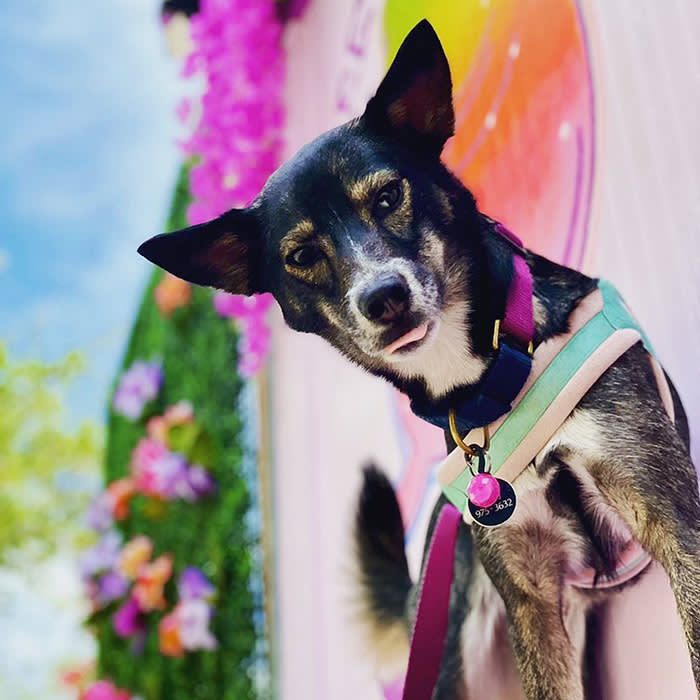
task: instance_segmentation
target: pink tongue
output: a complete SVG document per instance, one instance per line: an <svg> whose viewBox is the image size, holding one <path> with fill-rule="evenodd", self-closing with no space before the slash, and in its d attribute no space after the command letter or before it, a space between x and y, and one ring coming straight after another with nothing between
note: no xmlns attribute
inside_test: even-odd
<svg viewBox="0 0 700 700"><path fill-rule="evenodd" d="M413 329L390 344L383 350L387 354L391 354L400 348L410 343L423 339L427 332L429 324L425 323Z"/></svg>

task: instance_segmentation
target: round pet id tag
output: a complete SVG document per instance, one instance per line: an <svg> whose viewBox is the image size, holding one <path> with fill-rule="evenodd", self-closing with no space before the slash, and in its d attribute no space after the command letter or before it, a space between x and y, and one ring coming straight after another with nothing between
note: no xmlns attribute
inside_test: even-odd
<svg viewBox="0 0 700 700"><path fill-rule="evenodd" d="M514 513L517 505L517 498L514 490L511 484L506 480L493 477L497 481L500 488L500 493L498 499L491 505L487 507L475 505L470 499L467 503L471 515L475 522L484 527L496 527L501 525L507 521Z"/></svg>
<svg viewBox="0 0 700 700"><path fill-rule="evenodd" d="M481 448L477 457L477 474L473 472L471 460L467 459L468 466L473 476L467 491L469 511L474 521L485 527L496 527L507 521L514 513L517 503L517 497L511 484L505 480L493 476L490 472L490 464L487 459L487 455Z"/></svg>

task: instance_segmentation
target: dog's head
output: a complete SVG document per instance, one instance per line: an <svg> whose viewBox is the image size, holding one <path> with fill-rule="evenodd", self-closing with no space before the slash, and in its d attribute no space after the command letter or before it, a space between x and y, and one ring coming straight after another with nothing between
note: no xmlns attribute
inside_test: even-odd
<svg viewBox="0 0 700 700"><path fill-rule="evenodd" d="M323 336L355 362L404 386L418 381L434 398L479 376L484 364L470 346L469 259L481 225L472 196L440 162L441 149L454 130L450 69L439 41L430 24L424 20L411 31L362 116L318 137L272 174L262 192L248 208L232 210L210 222L150 239L138 249L146 258L185 280L239 294L272 292L290 328Z"/></svg>

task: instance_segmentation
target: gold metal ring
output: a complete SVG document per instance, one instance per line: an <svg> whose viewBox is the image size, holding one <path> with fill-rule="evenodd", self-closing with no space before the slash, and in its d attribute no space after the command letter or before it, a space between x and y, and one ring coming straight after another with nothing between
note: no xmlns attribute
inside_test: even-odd
<svg viewBox="0 0 700 700"><path fill-rule="evenodd" d="M494 351L498 351L500 344L500 332L501 320L497 318L494 323L494 327L492 339L492 347ZM528 344L527 351L528 355L532 357L534 353L534 344L531 339Z"/></svg>
<svg viewBox="0 0 700 700"><path fill-rule="evenodd" d="M453 439L458 446L465 452L472 457L478 456L478 453L468 445L466 444L457 431L456 420L454 409L450 409L448 415L450 432ZM484 434L484 443L482 447L483 451L488 451L490 444L490 437L488 425L484 425L482 429Z"/></svg>

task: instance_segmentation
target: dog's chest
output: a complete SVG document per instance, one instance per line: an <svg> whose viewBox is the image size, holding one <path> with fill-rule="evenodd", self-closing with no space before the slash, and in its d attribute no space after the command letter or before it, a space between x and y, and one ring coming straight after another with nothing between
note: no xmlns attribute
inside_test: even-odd
<svg viewBox="0 0 700 700"><path fill-rule="evenodd" d="M564 581L575 579L580 570L592 567L604 573L615 565L616 557L631 540L630 531L618 514L604 501L590 473L589 465L605 451L605 444L598 426L601 418L593 411L577 410L571 415L514 483L518 498L518 506L515 513L505 526L494 532L495 536L502 538L502 546L509 550L519 550L526 545L530 559L523 562L523 568L532 569L532 561L542 563L557 561ZM516 551L512 551L506 560L515 564L523 557ZM554 458L554 454L565 455L564 459Z"/></svg>

